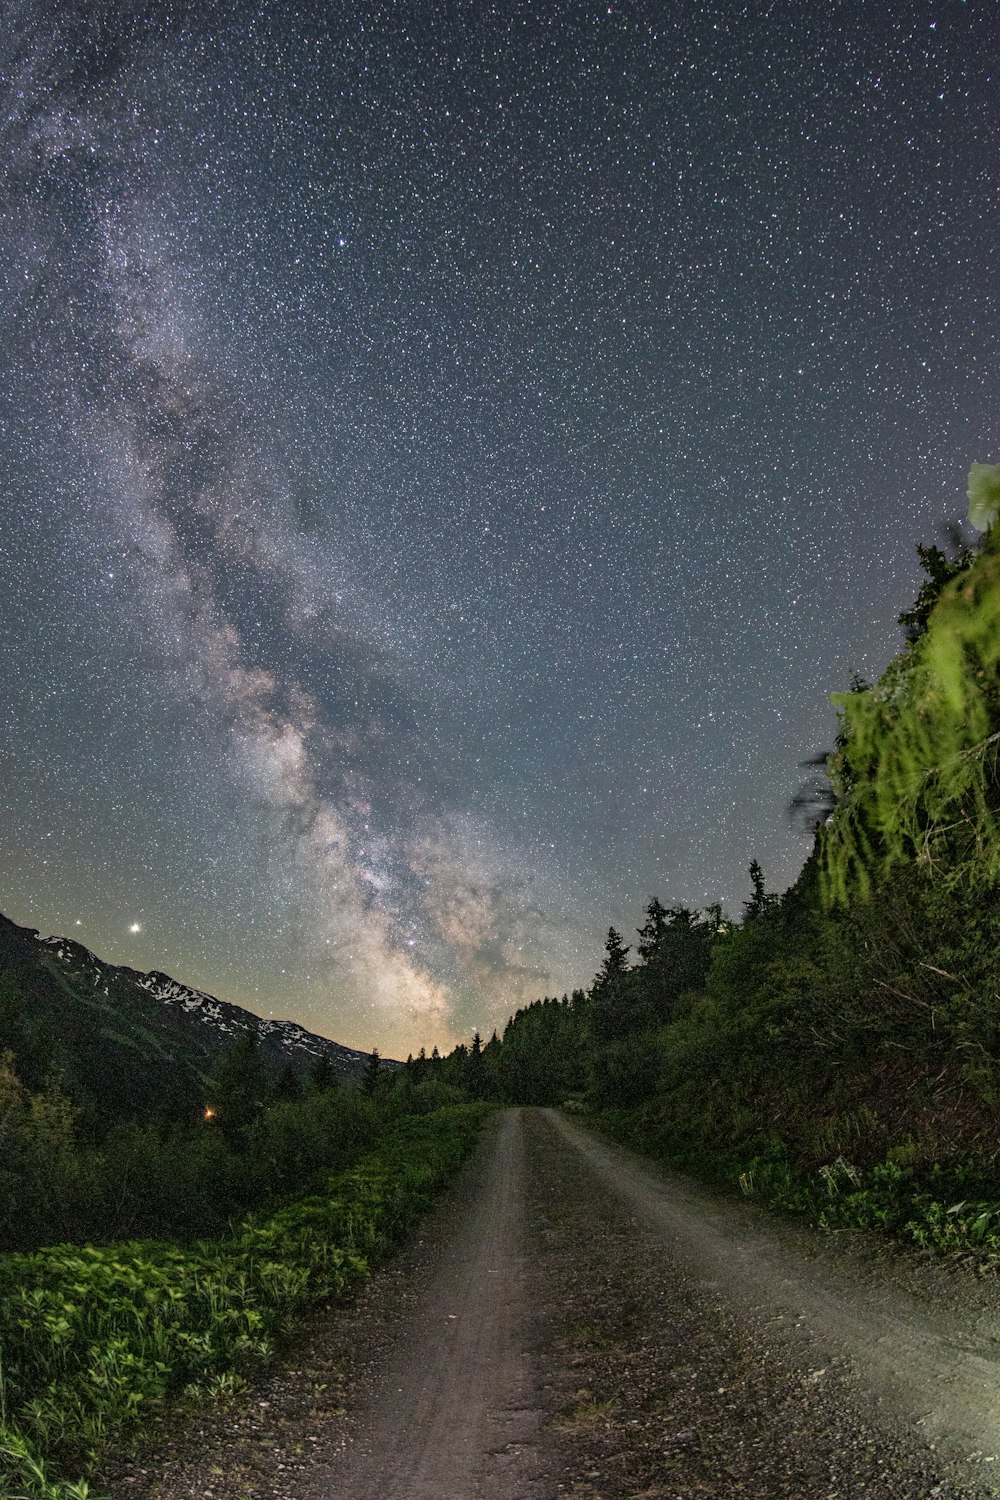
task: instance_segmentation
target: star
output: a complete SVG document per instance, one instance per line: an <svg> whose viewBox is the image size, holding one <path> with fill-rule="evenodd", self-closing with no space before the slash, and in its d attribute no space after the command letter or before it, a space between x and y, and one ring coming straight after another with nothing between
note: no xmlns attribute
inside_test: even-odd
<svg viewBox="0 0 1000 1500"><path fill-rule="evenodd" d="M785 814L806 760L834 743L830 693L878 675L902 643L896 621L921 584L914 546L962 513L969 463L1000 459L1000 417L988 349L1000 335L992 9L970 0L943 47L931 20L858 26L842 7L726 8L700 0L590 12L558 6L452 7L426 27L362 0L357 8L320 7L306 29L292 7L218 27L102 6L100 27L79 26L73 6L28 7L3 131L12 170L0 252L17 317L1 325L0 688L6 757L0 910L37 928L84 904L89 945L125 963L143 926L121 910L155 910L158 957L180 979L265 1014L274 1009L338 1040L400 1056L503 1023L515 1006L591 982L610 923L627 934L648 899L741 912L754 857L774 891L794 880L810 845Z"/></svg>

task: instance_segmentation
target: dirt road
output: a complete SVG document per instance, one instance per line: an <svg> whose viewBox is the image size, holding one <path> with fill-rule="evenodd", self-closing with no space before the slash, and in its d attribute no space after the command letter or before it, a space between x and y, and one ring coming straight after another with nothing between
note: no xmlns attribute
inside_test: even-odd
<svg viewBox="0 0 1000 1500"><path fill-rule="evenodd" d="M854 1268L836 1270L826 1258L806 1260L771 1223L734 1211L734 1205L677 1178L670 1179L550 1112L551 1124L583 1155L601 1179L661 1235L664 1248L717 1279L734 1305L773 1325L781 1323L799 1354L806 1350L849 1367L860 1385L904 1424L920 1424L923 1438L962 1458L972 1452L1000 1454L1000 1342L983 1317L962 1316L954 1307L917 1299L913 1290L886 1276L860 1282Z"/></svg>
<svg viewBox="0 0 1000 1500"><path fill-rule="evenodd" d="M356 1433L330 1490L356 1500L435 1500L476 1495L495 1499L536 1493L516 1462L521 1449L534 1441L541 1416L535 1400L529 1353L530 1301L525 1294L524 1151L521 1113L510 1111L466 1184L469 1208L440 1256L435 1273L385 1369L381 1392Z"/></svg>
<svg viewBox="0 0 1000 1500"><path fill-rule="evenodd" d="M840 1237L830 1241L655 1169L551 1111L508 1111L431 1218L419 1245L377 1277L356 1307L321 1318L291 1363L253 1398L172 1439L158 1456L115 1477L111 1493L170 1500L514 1500L690 1500L705 1496L814 1500L984 1497L1000 1489L1000 1334L994 1285Z"/></svg>

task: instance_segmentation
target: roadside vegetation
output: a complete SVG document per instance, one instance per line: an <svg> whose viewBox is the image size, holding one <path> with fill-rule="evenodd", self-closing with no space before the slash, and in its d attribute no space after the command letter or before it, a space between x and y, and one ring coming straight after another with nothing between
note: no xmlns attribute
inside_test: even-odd
<svg viewBox="0 0 1000 1500"><path fill-rule="evenodd" d="M353 1086L338 1086L323 1060L305 1079L287 1070L276 1076L264 1065L251 1032L223 1056L208 1085L199 1119L192 1120L188 1097L148 1121L111 1121L104 1133L41 1066L43 1053L24 1024L5 1033L22 1047L0 1054L0 1430L0 1500L76 1500L84 1495L110 1447L178 1408L243 1390L307 1309L349 1294L422 1211L472 1147L485 1111L445 1081L446 1064L436 1057L419 1081L371 1056L364 1077Z"/></svg>
<svg viewBox="0 0 1000 1500"><path fill-rule="evenodd" d="M619 1137L677 1166L706 1175L833 1228L878 1228L927 1249L1000 1261L1000 667L1000 467L975 466L970 477L970 520L985 533L975 548L919 548L927 578L913 607L901 617L907 643L876 684L857 681L838 698L838 742L799 801L813 812L814 848L797 882L781 896L767 891L760 866L751 864L748 897L737 919L650 900L633 943L609 930L603 965L589 990L539 1002L516 1015L481 1051L474 1087L485 1097L591 1110Z"/></svg>
<svg viewBox="0 0 1000 1500"><path fill-rule="evenodd" d="M249 1032L221 1058L194 1119L187 1096L180 1096L173 1111L160 1104L150 1120L101 1122L94 1112L81 1110L64 1090L61 1077L43 1072L32 1051L0 1050L0 1252L26 1250L65 1240L102 1242L132 1238L203 1237L224 1234L246 1214L291 1200L374 1148L384 1131L400 1116L426 1113L462 1097L431 1074L418 1088L373 1057L360 1087L339 1087L324 1059L304 1078L287 1068L277 1076L262 1061L255 1036Z"/></svg>
<svg viewBox="0 0 1000 1500"><path fill-rule="evenodd" d="M269 1067L252 1031L220 1058L195 1109L182 1070L173 1096L159 1080L147 1118L126 1119L82 1101L54 1064L50 1037L16 985L0 976L0 1500L81 1500L112 1444L141 1437L153 1423L206 1400L234 1395L248 1384L307 1309L352 1293L452 1174L476 1139L487 1106L467 1102L469 1079L460 1063L432 1054L417 1071L383 1063L373 1051L361 1078L345 1086L322 1057L308 1075Z"/></svg>
<svg viewBox="0 0 1000 1500"><path fill-rule="evenodd" d="M86 1476L98 1469L110 1446L169 1410L240 1391L310 1308L348 1295L427 1207L432 1194L453 1174L477 1137L484 1107L459 1103L422 1114L387 1110L377 1147L312 1191L272 1213L248 1217L221 1239L186 1241L139 1240L102 1246L73 1244L5 1256L0 1261L0 1497L72 1500L88 1493Z"/></svg>

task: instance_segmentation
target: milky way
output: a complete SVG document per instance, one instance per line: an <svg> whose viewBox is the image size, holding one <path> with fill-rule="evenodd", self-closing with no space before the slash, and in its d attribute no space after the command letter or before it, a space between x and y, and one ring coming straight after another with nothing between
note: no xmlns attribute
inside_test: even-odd
<svg viewBox="0 0 1000 1500"><path fill-rule="evenodd" d="M996 371L999 155L990 6L736 5L60 5L13 5L3 40L2 423L0 907L16 919L77 936L108 958L169 971L264 1013L287 1014L345 1041L397 1052L501 1024L514 1005L588 980L609 922L634 928L647 898L739 906L752 856L779 888L792 879L809 846L784 813L808 758L833 738L828 693L880 669L900 643L894 619L918 587L913 543L958 514L969 462L1000 457Z"/></svg>

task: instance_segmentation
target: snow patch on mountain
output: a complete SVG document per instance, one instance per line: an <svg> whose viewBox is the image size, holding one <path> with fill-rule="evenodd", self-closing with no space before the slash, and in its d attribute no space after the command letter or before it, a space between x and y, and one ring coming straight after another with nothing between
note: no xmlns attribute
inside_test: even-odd
<svg viewBox="0 0 1000 1500"><path fill-rule="evenodd" d="M110 995L109 983L133 987L171 1011L179 1011L210 1032L212 1041L224 1048L249 1031L259 1036L264 1051L277 1063L287 1062L301 1071L325 1056L340 1075L357 1076L366 1059L366 1053L312 1033L296 1022L264 1018L176 980L160 971L144 972L101 963L87 948L72 940L55 936L35 938L66 968L70 968L94 988ZM399 1066L389 1061L388 1066Z"/></svg>

